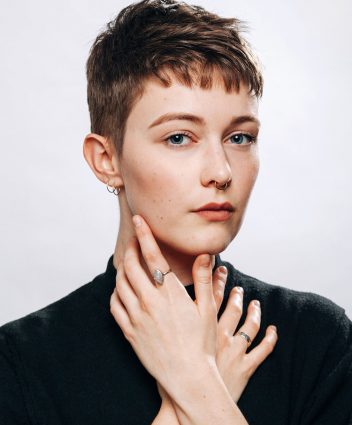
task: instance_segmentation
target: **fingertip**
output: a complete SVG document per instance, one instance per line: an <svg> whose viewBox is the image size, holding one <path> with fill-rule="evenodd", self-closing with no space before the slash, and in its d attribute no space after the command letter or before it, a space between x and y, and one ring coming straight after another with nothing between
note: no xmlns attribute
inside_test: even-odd
<svg viewBox="0 0 352 425"><path fill-rule="evenodd" d="M142 220L140 216L138 215L134 215L132 218L132 220L136 228L140 227L142 224Z"/></svg>
<svg viewBox="0 0 352 425"><path fill-rule="evenodd" d="M267 338L270 338L271 342L272 340L273 345L275 345L278 339L277 329L276 326L272 325L270 325L269 327L268 325L266 332Z"/></svg>
<svg viewBox="0 0 352 425"><path fill-rule="evenodd" d="M224 266L219 266L217 269L217 270L220 274L227 275L228 271L226 267Z"/></svg>
<svg viewBox="0 0 352 425"><path fill-rule="evenodd" d="M211 262L211 258L209 254L202 254L200 257L199 263L201 267L208 268L210 266Z"/></svg>
<svg viewBox="0 0 352 425"><path fill-rule="evenodd" d="M222 285L225 286L227 279L227 275L226 271L225 274L221 269L222 265L215 270L214 277L215 277L214 281L221 282Z"/></svg>

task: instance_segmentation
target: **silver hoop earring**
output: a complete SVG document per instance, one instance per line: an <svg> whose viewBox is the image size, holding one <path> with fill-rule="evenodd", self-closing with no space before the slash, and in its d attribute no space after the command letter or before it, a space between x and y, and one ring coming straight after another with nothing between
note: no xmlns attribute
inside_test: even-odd
<svg viewBox="0 0 352 425"><path fill-rule="evenodd" d="M215 183L215 187L219 190L226 190L229 186L231 182L232 179L230 178L227 182L222 185L218 186L218 182L216 180Z"/></svg>
<svg viewBox="0 0 352 425"><path fill-rule="evenodd" d="M108 192L112 193L117 196L118 196L121 190L121 188L119 187L115 187L109 186L109 182L107 182L107 186L106 187L108 191Z"/></svg>

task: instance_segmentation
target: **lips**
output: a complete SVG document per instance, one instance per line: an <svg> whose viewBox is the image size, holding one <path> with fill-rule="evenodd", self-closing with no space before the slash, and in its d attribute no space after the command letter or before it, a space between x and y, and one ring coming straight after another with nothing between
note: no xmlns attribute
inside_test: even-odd
<svg viewBox="0 0 352 425"><path fill-rule="evenodd" d="M227 211L232 212L234 211L234 207L228 202L226 202L221 204L215 203L209 203L203 206L196 210L195 211L195 212L204 211L218 211L223 210Z"/></svg>

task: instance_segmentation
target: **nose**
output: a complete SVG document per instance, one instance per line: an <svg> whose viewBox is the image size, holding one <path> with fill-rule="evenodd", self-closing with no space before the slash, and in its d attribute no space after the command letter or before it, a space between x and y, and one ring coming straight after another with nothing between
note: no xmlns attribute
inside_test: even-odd
<svg viewBox="0 0 352 425"><path fill-rule="evenodd" d="M201 175L201 184L204 186L214 185L215 187L219 189L228 187L232 179L232 170L225 151L223 146L218 142L216 143L209 143L207 147L204 152L203 159Z"/></svg>

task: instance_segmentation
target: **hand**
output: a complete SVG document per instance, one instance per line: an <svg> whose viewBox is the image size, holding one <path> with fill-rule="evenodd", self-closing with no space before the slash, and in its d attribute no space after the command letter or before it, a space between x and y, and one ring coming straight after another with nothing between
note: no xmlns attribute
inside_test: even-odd
<svg viewBox="0 0 352 425"><path fill-rule="evenodd" d="M270 354L274 349L278 339L276 327L272 325L267 328L265 336L258 346L248 354L245 353L249 345L238 333L234 334L242 315L243 305L243 288L236 286L231 290L226 307L218 323L217 340L217 349L216 360L219 371L231 395L233 400L237 403L249 380L256 370ZM249 305L245 322L238 332L242 331L250 335L252 342L259 331L261 314L260 305L255 302L258 300L253 300ZM227 269L223 266L219 266L215 271L213 275L213 293L217 308L218 312L222 304L227 277ZM158 388L162 401L166 407L170 408L170 398L163 388L158 383Z"/></svg>
<svg viewBox="0 0 352 425"><path fill-rule="evenodd" d="M142 363L145 367L173 398L173 391L179 391L189 384L195 387L197 381L205 380L211 370L216 371L216 339L217 318L216 304L212 292L210 256L204 253L196 258L192 269L195 286L197 303L190 298L185 288L173 273L166 274L164 286L156 286L141 265L139 247L151 274L155 268L166 272L169 268L146 222L141 218L141 225L135 228L138 239L132 238L126 249L124 259L119 265L115 291L110 300L111 312Z"/></svg>
<svg viewBox="0 0 352 425"><path fill-rule="evenodd" d="M214 279L214 297L209 291L212 287L211 267L202 265L205 255L198 256L193 266L192 272L195 284L196 302L192 301L183 286L171 272L165 278L167 286L155 287L140 265L138 243L134 238L127 248L124 260L118 267L118 275L116 289L111 298L111 311L141 361L147 369L163 386L176 385L178 377L184 376L191 372L193 380L198 366L215 356L218 368L230 390L234 400L238 400L250 377L257 367L254 360L260 364L269 353L269 351L260 362L259 356L251 358L252 362L244 360L250 356L245 354L246 348L238 351L229 347L235 348L236 344L229 343L234 339L243 346L244 338L231 335L225 320L226 316L231 317L230 300L219 322L223 322L223 335L217 336L216 314L222 299L220 286L225 277L220 273ZM142 228L136 230L142 252L151 273L156 267L166 271L168 267L146 223L142 221ZM256 337L254 316L258 316L258 311L250 320L247 318L244 328L253 322L252 338ZM231 377L231 373L236 372L241 384L236 385L236 377ZM234 360L224 355L225 352L234 354ZM217 354L214 344L214 336L219 349ZM235 368L236 362L241 362L241 369ZM203 372L203 379L205 368L197 370ZM193 353L187 347L193 347ZM189 324L193 325L190 329Z"/></svg>
<svg viewBox="0 0 352 425"><path fill-rule="evenodd" d="M237 334L233 335L242 315L243 291L242 287L234 287L231 292L225 309L219 321L217 337L218 341L216 360L220 373L234 401L237 403L249 380L256 370L274 349L278 338L275 327L271 326L267 328L266 335L259 345L248 354L244 354L249 344L242 337ZM158 382L158 390L162 400L160 419L160 424L178 424L177 416L170 397ZM257 334L260 326L260 306L258 306L252 301L249 305L246 319L244 324L239 330L251 335L252 341ZM218 312L222 304L227 277L227 269L223 266L219 266L215 271L213 275L213 293Z"/></svg>
<svg viewBox="0 0 352 425"><path fill-rule="evenodd" d="M226 307L219 320L217 332L217 349L216 360L219 371L233 400L237 403L249 380L259 366L268 356L273 350L278 340L278 336L274 326L268 326L266 330L266 334L262 341L253 349L247 355L246 352L249 345L246 340L235 331L242 315L243 303L243 289L240 287L235 287L231 290ZM253 340L256 336L260 328L261 314L260 304L256 304L256 300L252 300L248 307L246 319L243 325L237 332L243 331ZM225 267L221 266L215 271L213 279L213 290L218 312L222 303L227 274Z"/></svg>

